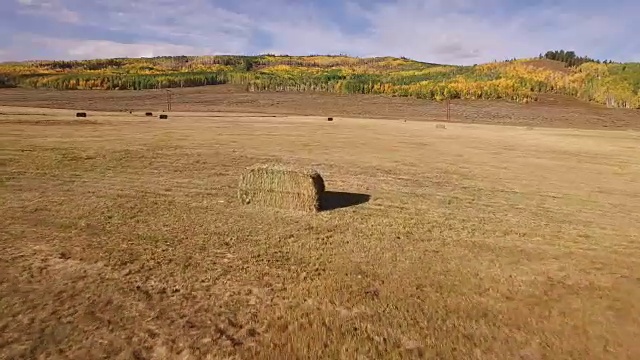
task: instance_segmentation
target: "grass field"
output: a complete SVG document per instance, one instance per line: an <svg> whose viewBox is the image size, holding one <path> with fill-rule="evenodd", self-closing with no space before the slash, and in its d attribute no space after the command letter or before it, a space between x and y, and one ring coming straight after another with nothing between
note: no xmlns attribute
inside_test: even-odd
<svg viewBox="0 0 640 360"><path fill-rule="evenodd" d="M444 103L410 98L367 95L341 95L321 93L272 92L246 92L242 87L226 85L172 89L173 99L172 110L182 112L221 112L326 116L390 119L405 119L417 121L447 119ZM640 130L640 110L622 109L610 109L603 106L582 102L566 96L541 94L539 101L527 105L501 101L483 101L453 100L451 107L452 121L465 123L563 128L633 130ZM0 105L29 107L121 112L130 110L159 112L166 108L166 92L162 90L130 91L95 91L87 90L65 91L22 89L0 89Z"/></svg>
<svg viewBox="0 0 640 360"><path fill-rule="evenodd" d="M385 358L498 359L640 359L640 169L638 132L515 127L454 123L438 130L432 122L337 117L332 123L324 117L216 112L172 112L168 121L114 112L90 112L87 120L74 119L75 111L0 106L0 358L5 359L368 359ZM312 215L241 206L236 199L238 177L245 167L264 161L278 161L318 169L337 200L333 209Z"/></svg>

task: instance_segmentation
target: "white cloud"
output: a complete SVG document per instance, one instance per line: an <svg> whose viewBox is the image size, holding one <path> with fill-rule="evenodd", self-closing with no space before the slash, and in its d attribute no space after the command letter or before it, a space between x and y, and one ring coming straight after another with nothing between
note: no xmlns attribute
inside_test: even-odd
<svg viewBox="0 0 640 360"><path fill-rule="evenodd" d="M79 22L80 18L78 13L70 10L65 6L61 0L17 0L21 7L17 12L21 14L38 15L38 16L47 17L59 22L75 24Z"/></svg>
<svg viewBox="0 0 640 360"><path fill-rule="evenodd" d="M142 37L162 37L176 44L198 47L212 47L218 49L218 52L237 53L245 53L250 45L251 32L253 28L253 19L246 15L232 12L215 6L208 0L140 0L135 2L122 0L98 0L94 2L109 10L105 13L87 13L87 20L92 23L101 22L109 29L118 31L133 32Z"/></svg>
<svg viewBox="0 0 640 360"><path fill-rule="evenodd" d="M628 25L619 14L640 7L633 1L622 0L615 11L548 4L533 6L519 12L514 10L499 16L492 14L492 8L498 9L509 4L508 0L489 0L481 3L469 0L398 0L394 2L368 3L366 7L353 2L348 3L343 12L348 18L367 22L369 26L361 32L345 32L332 17L320 15L316 7L309 5L291 5L281 0L276 0L277 5L286 6L286 10L276 11L260 8L260 16L254 16L255 28L269 34L274 43L266 50L277 53L299 54L322 53L344 53L363 56L405 56L426 61L445 63L470 64L517 57L530 57L550 49L571 48L582 54L600 56L603 52L603 44L614 44L629 35Z"/></svg>
<svg viewBox="0 0 640 360"><path fill-rule="evenodd" d="M46 57L50 59L87 59L104 58L137 57L174 56L188 54L198 55L215 54L214 50L210 48L195 47L165 43L122 43L105 40L83 40L51 38L23 34L18 36L14 39L16 43L21 43L25 47L37 48L44 52L53 55ZM3 55L0 51L0 59Z"/></svg>
<svg viewBox="0 0 640 360"><path fill-rule="evenodd" d="M36 46L44 46L51 56L86 57L125 56L220 53L248 53L267 52L295 54L342 53L361 56L404 56L431 62L469 64L509 58L534 56L549 49L572 49L581 54L639 60L640 44L631 40L638 28L633 16L640 10L640 3L633 0L619 0L614 8L601 3L573 1L554 2L542 0L525 8L508 0L401 0L378 2L347 1L342 9L322 7L319 3L251 0L236 4L234 11L217 4L212 0L92 0L19 0L20 11L64 23L82 24L102 27L100 35L80 34L81 39L71 40L67 32L55 40L56 34L38 34L36 29L22 29L61 46L65 50L56 50L41 41ZM28 53L39 54L40 49L27 47L18 52L28 57Z"/></svg>
<svg viewBox="0 0 640 360"><path fill-rule="evenodd" d="M191 53L195 55L210 53L209 49L204 49L187 46L162 43L155 43L147 44L143 43L129 44L103 40L80 40L58 39L46 39L40 43L46 47L63 48L65 53L72 58L84 59L95 58L134 57L150 57L168 55L181 55Z"/></svg>

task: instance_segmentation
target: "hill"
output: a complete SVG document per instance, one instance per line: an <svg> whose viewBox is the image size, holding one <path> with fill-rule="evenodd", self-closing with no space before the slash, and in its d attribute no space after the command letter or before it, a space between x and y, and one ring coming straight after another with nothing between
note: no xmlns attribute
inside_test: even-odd
<svg viewBox="0 0 640 360"><path fill-rule="evenodd" d="M504 99L522 102L536 101L540 93L564 94L613 107L640 108L640 63L599 63L587 58L570 58L562 57L563 61L548 59L524 59L470 66L440 65L393 57L359 58L343 56L285 56L262 55L258 56L190 56L143 58L126 58L73 61L31 61L0 64L0 87L52 88L62 90L89 89L119 90L128 89L156 89L224 84L241 84L249 91L319 91L341 93L381 94L437 100L449 99Z"/></svg>

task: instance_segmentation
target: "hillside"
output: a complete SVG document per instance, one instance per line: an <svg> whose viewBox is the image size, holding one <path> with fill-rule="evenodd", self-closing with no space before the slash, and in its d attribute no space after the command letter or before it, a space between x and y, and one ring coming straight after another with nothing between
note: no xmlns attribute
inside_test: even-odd
<svg viewBox="0 0 640 360"><path fill-rule="evenodd" d="M403 58L382 57L376 58L358 58L343 56L284 56L262 55L258 56L215 56L100 59L80 61L35 61L0 64L0 87L49 88L63 90L88 89L122 90L127 89L139 90L226 84L244 85L248 91L321 91L348 94L379 94L437 100L450 99L505 99L520 102L536 101L540 93L564 94L613 107L640 108L640 63L609 63L585 62L568 68L564 62L546 59L526 59L491 63L473 66L454 66L425 63Z"/></svg>

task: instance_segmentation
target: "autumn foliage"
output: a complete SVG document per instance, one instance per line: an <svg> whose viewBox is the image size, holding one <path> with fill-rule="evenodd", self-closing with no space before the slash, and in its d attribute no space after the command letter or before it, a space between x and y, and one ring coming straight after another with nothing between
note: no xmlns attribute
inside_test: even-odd
<svg viewBox="0 0 640 360"><path fill-rule="evenodd" d="M200 86L220 84L237 84L245 86L248 91L319 91L341 93L379 94L437 100L461 98L466 99L506 99L521 102L535 101L540 93L564 94L614 107L640 108L640 64L598 63L586 58L571 58L571 63L557 61L558 66L547 66L552 60L525 59L472 66L448 66L419 62L404 58L381 57L377 58L358 58L343 56L284 56L263 55L259 56L225 56L173 57L106 59L79 61L37 61L0 64L0 87L23 87L65 90L88 89L117 90L134 90Z"/></svg>

